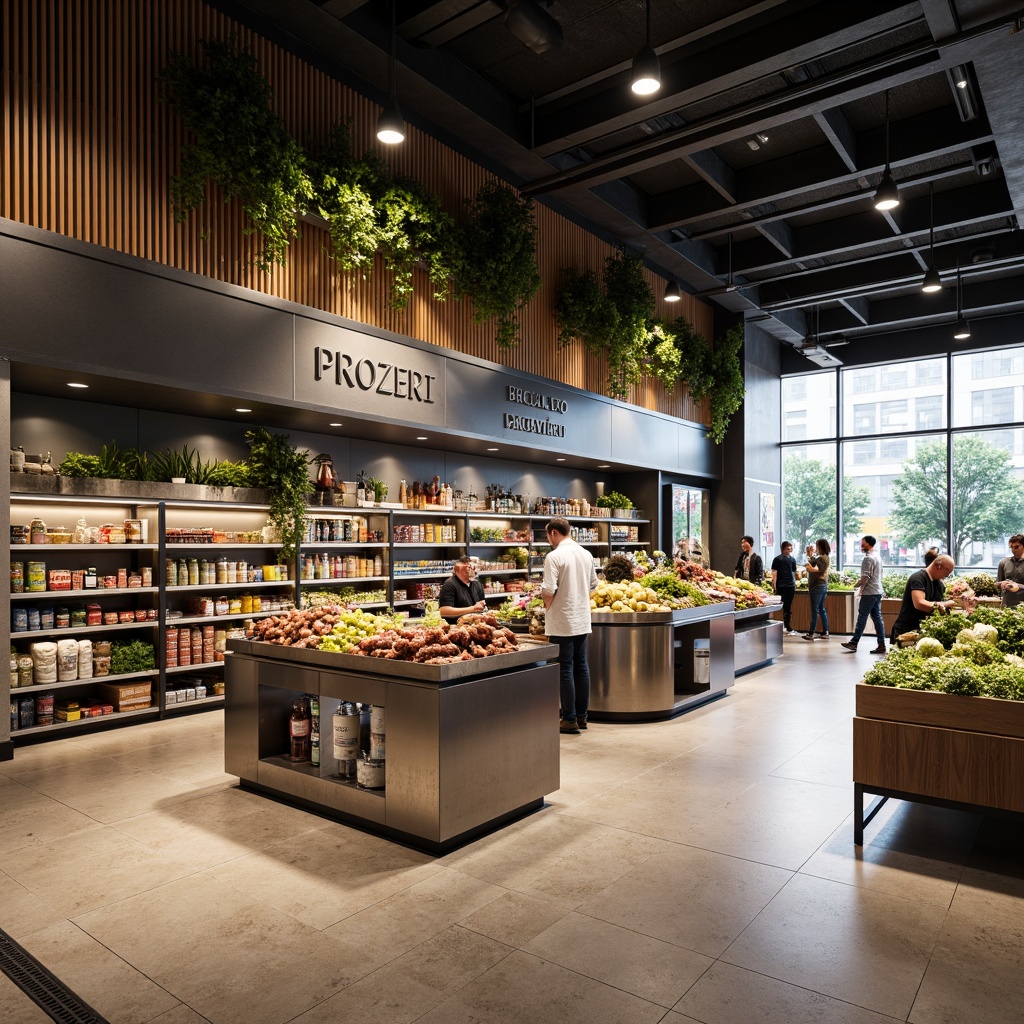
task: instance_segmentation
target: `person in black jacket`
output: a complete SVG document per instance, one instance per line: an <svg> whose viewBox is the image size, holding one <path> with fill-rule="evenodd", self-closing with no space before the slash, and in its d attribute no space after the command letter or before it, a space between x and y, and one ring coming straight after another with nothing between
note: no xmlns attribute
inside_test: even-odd
<svg viewBox="0 0 1024 1024"><path fill-rule="evenodd" d="M741 540L741 546L742 550L734 572L735 577L744 579L759 585L764 579L764 571L762 558L753 550L753 536L744 536Z"/></svg>
<svg viewBox="0 0 1024 1024"><path fill-rule="evenodd" d="M792 544L788 541L783 541L780 546L781 553L774 560L771 567L773 592L782 598L784 633L789 634L796 633L791 627L791 614L792 604L795 596L798 571L796 562L792 555Z"/></svg>

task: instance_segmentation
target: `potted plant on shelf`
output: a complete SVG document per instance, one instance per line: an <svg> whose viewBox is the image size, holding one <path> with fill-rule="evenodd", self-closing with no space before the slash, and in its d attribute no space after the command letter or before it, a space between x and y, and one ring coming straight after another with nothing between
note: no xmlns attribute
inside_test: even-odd
<svg viewBox="0 0 1024 1024"><path fill-rule="evenodd" d="M386 499L389 489L388 484L378 478L371 476L364 477L368 500L372 490L374 504L378 506Z"/></svg>
<svg viewBox="0 0 1024 1024"><path fill-rule="evenodd" d="M308 475L310 456L308 451L300 451L292 447L287 434L270 434L263 426L246 432L245 439L251 451L247 459L252 486L265 488L269 495L268 521L280 533L281 547L278 557L279 562L289 561L294 558L304 533L308 497L313 487Z"/></svg>

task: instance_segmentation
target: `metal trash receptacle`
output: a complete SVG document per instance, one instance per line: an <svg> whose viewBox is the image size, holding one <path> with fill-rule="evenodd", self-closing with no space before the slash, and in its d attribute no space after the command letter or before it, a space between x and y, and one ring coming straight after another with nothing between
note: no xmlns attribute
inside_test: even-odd
<svg viewBox="0 0 1024 1024"><path fill-rule="evenodd" d="M704 638L694 639L693 664L693 680L696 685L710 685L711 676L710 669L710 640Z"/></svg>

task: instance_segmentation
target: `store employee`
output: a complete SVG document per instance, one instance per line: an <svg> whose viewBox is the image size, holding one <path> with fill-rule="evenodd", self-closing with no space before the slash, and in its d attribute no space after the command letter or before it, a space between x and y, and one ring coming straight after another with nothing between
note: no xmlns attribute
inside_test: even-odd
<svg viewBox="0 0 1024 1024"><path fill-rule="evenodd" d="M486 606L483 587L476 579L476 568L470 557L462 556L454 562L453 575L442 585L439 596L439 614L452 624L462 615L485 610Z"/></svg>

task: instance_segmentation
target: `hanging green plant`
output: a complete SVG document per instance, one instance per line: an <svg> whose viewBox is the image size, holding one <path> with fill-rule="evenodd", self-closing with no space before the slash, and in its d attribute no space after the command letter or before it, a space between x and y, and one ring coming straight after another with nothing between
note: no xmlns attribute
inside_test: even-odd
<svg viewBox="0 0 1024 1024"><path fill-rule="evenodd" d="M704 337L696 332L684 317L679 317L670 323L657 323L651 331L650 373L663 383L667 393L671 394L678 380L686 381L691 397L698 402L710 393L714 383L712 375L712 349Z"/></svg>
<svg viewBox="0 0 1024 1024"><path fill-rule="evenodd" d="M559 325L558 344L560 348L567 347L575 338L581 341L591 350L600 352L607 348L619 322L619 314L602 290L596 274L589 270L580 272L572 268L562 270L563 279L555 298L555 314Z"/></svg>
<svg viewBox="0 0 1024 1024"><path fill-rule="evenodd" d="M636 255L623 250L605 260L604 277L604 288L607 298L618 314L619 320L616 329L610 333L605 351L609 370L607 392L611 397L626 398L629 387L642 381L655 303L654 295L644 276L642 260Z"/></svg>
<svg viewBox="0 0 1024 1024"><path fill-rule="evenodd" d="M270 434L263 426L246 432L245 438L250 450L248 461L250 486L265 488L270 494L268 521L280 533L281 545L278 560L283 563L294 558L304 535L308 493L313 489L308 474L310 459L309 452L292 448L288 434Z"/></svg>
<svg viewBox="0 0 1024 1024"><path fill-rule="evenodd" d="M651 375L661 381L667 394L671 395L681 375L681 354L669 327L659 322L654 324L650 333L650 346L649 367Z"/></svg>
<svg viewBox="0 0 1024 1024"><path fill-rule="evenodd" d="M746 393L740 354L744 339L744 328L741 322L730 328L725 337L716 342L711 361L711 376L713 383L710 390L711 400L711 424L707 434L717 443L723 442L731 418L742 405Z"/></svg>
<svg viewBox="0 0 1024 1024"><path fill-rule="evenodd" d="M497 320L496 340L500 347L513 347L518 343L519 329L517 317L537 292L541 282L536 260L536 228L531 201L518 196L511 188L494 181L483 184L473 200L467 200L468 220L458 231L459 264L456 271L455 285L458 294L472 299L474 323Z"/></svg>
<svg viewBox="0 0 1024 1024"><path fill-rule="evenodd" d="M228 201L237 199L249 222L245 233L261 232L262 242L255 255L253 264L266 273L276 264L284 265L288 244L296 235L297 212L306 209L312 196L304 151L288 133L280 117L271 108L273 90L260 74L256 57L233 36L226 41L201 40L202 61L197 63L183 53L174 52L158 79L163 91L160 96L180 117L195 139L183 147L178 171L171 179L171 197L176 220L181 222L205 200L208 182L220 187Z"/></svg>

